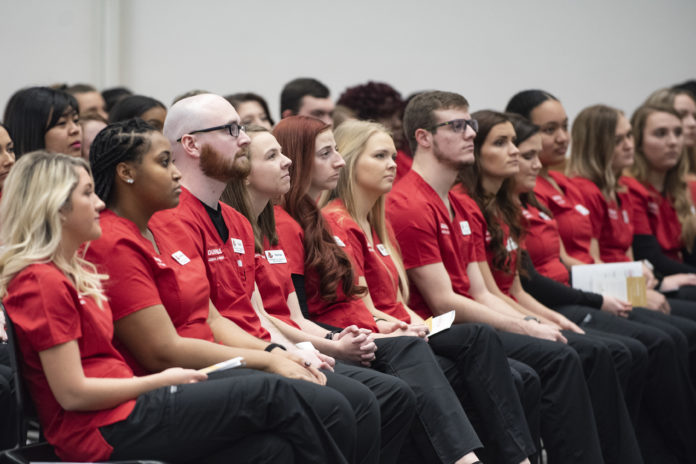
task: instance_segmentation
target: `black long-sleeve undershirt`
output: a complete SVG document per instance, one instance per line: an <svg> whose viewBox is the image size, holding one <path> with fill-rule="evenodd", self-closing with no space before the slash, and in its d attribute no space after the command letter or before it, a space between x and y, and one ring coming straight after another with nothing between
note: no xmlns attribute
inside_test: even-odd
<svg viewBox="0 0 696 464"><path fill-rule="evenodd" d="M633 252L635 260L641 260L646 259L653 265L657 274L664 276L681 273L696 273L696 267L681 262L667 257L662 251L656 237L652 235L633 235Z"/></svg>

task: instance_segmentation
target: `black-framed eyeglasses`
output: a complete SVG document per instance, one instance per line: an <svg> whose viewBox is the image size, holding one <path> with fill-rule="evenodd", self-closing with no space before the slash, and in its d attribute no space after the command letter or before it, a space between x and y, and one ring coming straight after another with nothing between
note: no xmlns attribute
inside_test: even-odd
<svg viewBox="0 0 696 464"><path fill-rule="evenodd" d="M210 132L218 130L228 130L230 136L234 137L238 137L241 131L246 131L246 127L235 122L232 123L213 127L209 128L191 131L185 134L180 137L176 141L180 143L184 135L189 135L197 133L201 133Z"/></svg>
<svg viewBox="0 0 696 464"><path fill-rule="evenodd" d="M453 132L457 133L464 132L467 126L471 127L475 131L473 132L478 132L479 127L477 119L456 119L445 122L437 124L433 126L429 129L431 132L435 132L437 128L448 125L450 125Z"/></svg>

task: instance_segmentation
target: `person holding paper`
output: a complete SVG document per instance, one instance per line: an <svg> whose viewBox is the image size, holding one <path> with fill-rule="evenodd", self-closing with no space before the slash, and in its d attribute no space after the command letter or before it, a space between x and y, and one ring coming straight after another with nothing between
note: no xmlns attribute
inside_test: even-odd
<svg viewBox="0 0 696 464"><path fill-rule="evenodd" d="M351 258L359 283L369 289L362 298L373 317L393 323L424 325L424 320L407 306L408 296L408 280L384 210L385 197L393 185L396 168L396 148L386 128L376 123L360 121L345 121L335 132L337 147L347 165L342 169L336 188L324 195L320 203L324 204L323 213L332 225L333 233L345 243L345 249ZM525 420L510 379L504 351L494 330L481 324L453 325L441 334L429 337L429 344L468 411L472 409L481 424L477 428L486 449L490 448L491 458L496 462L519 462L534 453L534 443L526 430ZM521 368L536 378L535 373L524 364ZM537 409L539 404L527 405L527 410ZM534 430L534 436L538 438L538 430Z"/></svg>
<svg viewBox="0 0 696 464"><path fill-rule="evenodd" d="M289 380L260 372L216 379L191 369L171 368L152 374L137 377L112 343L113 327L110 305L101 287L108 277L97 273L93 265L79 257L78 248L102 235L99 213L105 206L96 193L89 167L82 158L40 151L27 153L18 161L6 181L0 211L3 250L0 259L0 295L15 329L17 349L21 352L22 372L40 418L43 434L62 460L88 462L112 459L159 459L174 463L194 462L221 463L236 459L251 462L348 462L341 445L350 446L355 436L350 426L351 412L337 410L324 418L303 399ZM331 421L349 421L339 431Z"/></svg>
<svg viewBox="0 0 696 464"><path fill-rule="evenodd" d="M110 275L104 289L113 310L116 345L135 372L150 373L176 366L199 369L239 356L243 357L248 368L286 377L307 403L311 403L332 434L340 437L333 439L347 461L353 461L356 451L363 448L356 440L355 412L347 397L334 389L325 387L326 375L298 356L270 352L268 343L253 337L232 322L221 317L211 298L203 260L180 222L166 218L158 223L155 219L156 213L177 205L181 194L180 173L172 162L172 148L166 137L139 118L107 126L95 139L90 156L94 170L95 190L108 206L100 215L105 234L87 247L86 255L100 271ZM237 377L251 374L248 369L232 369L217 374ZM369 405L373 399L366 390L365 402ZM378 427L371 427L372 432L378 434ZM334 420L347 420L342 425Z"/></svg>
<svg viewBox="0 0 696 464"><path fill-rule="evenodd" d="M420 455L420 462L444 462L469 463L478 461L475 451L482 446L480 441L426 341L427 331L426 327L375 320L360 297L367 290L359 284L346 250L346 243L333 235L317 204L320 194L335 187L345 162L337 151L333 133L329 126L314 118L302 116L284 118L275 127L273 133L285 154L293 161L289 169L290 188L274 211L276 232L288 263L294 285L302 305L306 305L310 316L316 322L341 328L356 324L373 332L377 349L372 365L375 369L395 375L406 382L417 395L417 417L410 439L400 455L411 460Z"/></svg>
<svg viewBox="0 0 696 464"><path fill-rule="evenodd" d="M534 312L541 317L554 321L554 314L521 288L518 274L498 262L513 262L527 242L553 238L553 234L546 231L545 236L533 235L538 228L522 232L531 214L520 216L520 192L532 192L536 175L539 169L538 154L541 148L541 140L532 137L539 129L520 116L510 116L489 111L474 113L479 121L481 139L476 141L476 162L466 179L470 179L470 190L480 209L470 208L475 238L487 261L482 267L491 268L495 283L505 295L509 304ZM569 305L570 301L553 306L555 310L577 323L583 322L583 328L609 346L619 342L630 349L632 362L624 375L627 403L634 423L638 429L645 423L656 424L670 436L676 426L667 423L659 408L669 408L680 423L677 429L683 426L690 430L692 420L684 412L675 410L685 404L688 409L694 399L684 364L680 363L677 348L668 335L660 330L577 305ZM643 449L651 453L651 446L646 446L654 432L641 434ZM675 379L669 383L670 395L665 398L664 383L665 378ZM677 439L675 447L679 453L685 451L684 444ZM505 162L511 159L517 160L514 167ZM535 272L533 267L525 266L527 273ZM568 334L571 344L573 340L578 335ZM682 431L676 431L676 436L686 437ZM570 293L561 289L556 296ZM556 292L558 288L547 288L547 292ZM641 406L647 406L647 415ZM505 128L514 130L506 133ZM520 243L519 247L509 245ZM505 144L495 144L504 140Z"/></svg>

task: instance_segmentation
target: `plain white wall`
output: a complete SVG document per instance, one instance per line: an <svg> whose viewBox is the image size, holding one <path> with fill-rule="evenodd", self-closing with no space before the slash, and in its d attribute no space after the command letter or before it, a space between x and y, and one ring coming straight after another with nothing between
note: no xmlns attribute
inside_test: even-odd
<svg viewBox="0 0 696 464"><path fill-rule="evenodd" d="M335 99L348 86L372 80L389 82L405 96L414 91L435 88L460 92L468 98L473 109L489 108L502 109L512 94L526 88L544 88L561 99L571 117L586 105L603 102L631 112L653 89L696 77L696 62L694 58L696 2L685 0L657 2L643 0L587 1L546 0L510 1L427 0L397 0L336 2L313 0L282 1L174 0L0 0L0 48L5 65L0 85L0 105L3 109L12 92L23 86L59 82L91 82L100 88L122 84L139 93L154 96L169 105L174 96L196 87L219 93L254 91L267 97L273 114L277 119L280 90L285 82L299 76L314 76L329 86Z"/></svg>

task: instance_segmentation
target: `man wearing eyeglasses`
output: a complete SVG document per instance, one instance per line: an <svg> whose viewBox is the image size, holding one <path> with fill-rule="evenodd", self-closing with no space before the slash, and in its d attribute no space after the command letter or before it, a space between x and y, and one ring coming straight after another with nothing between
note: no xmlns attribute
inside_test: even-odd
<svg viewBox="0 0 696 464"><path fill-rule="evenodd" d="M333 359L310 351L301 351L270 322L261 302L255 283L255 244L252 226L242 214L219 200L228 183L242 183L251 170L246 147L251 141L239 124L239 116L228 101L218 95L206 94L183 99L171 107L164 125L163 133L172 143L172 159L181 173L182 192L179 205L173 209L160 212L150 220L155 226L164 227L170 221L178 221L188 230L205 264L212 302L217 310L209 319L217 340L224 343L236 334L229 330L230 321L245 332L243 339L248 346L270 352L274 355L302 359L310 372L325 381L327 386L345 396L356 414L358 438L355 463L376 463L381 455L396 458L409 430L415 407L403 408L415 403L414 393L398 378L369 369L338 362L332 367ZM344 336L366 348L365 354L372 354L377 347L369 336L359 332L356 326L355 333Z"/></svg>
<svg viewBox="0 0 696 464"><path fill-rule="evenodd" d="M566 344L563 335L557 330L501 309L495 297L487 291L471 243L471 227L466 220L456 221L450 192L461 169L474 162L474 142L479 123L470 117L467 99L455 93L434 91L416 96L407 106L404 117L404 130L414 157L412 168L394 187L387 200L387 213L403 255L403 262L412 285L409 306L424 318L455 310L455 323L477 322L489 324L495 328L509 357L529 366L513 362L513 371L518 370L524 375L529 375L528 369L530 365L541 379L541 434L551 462L576 463L603 462L598 435L580 360L576 352ZM491 404L490 408L495 411L500 405ZM485 366L493 370L501 366ZM480 375L487 379L485 369Z"/></svg>

